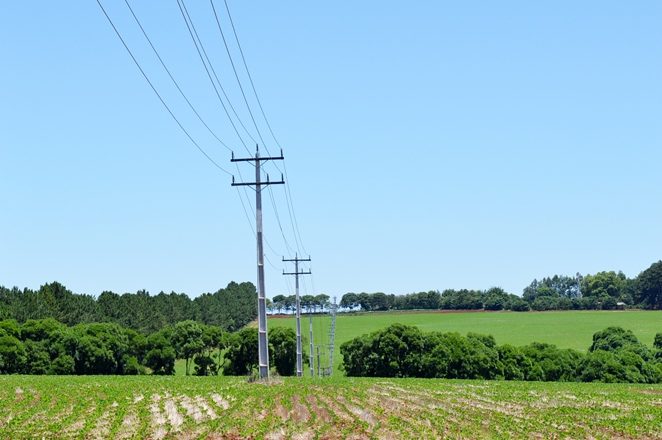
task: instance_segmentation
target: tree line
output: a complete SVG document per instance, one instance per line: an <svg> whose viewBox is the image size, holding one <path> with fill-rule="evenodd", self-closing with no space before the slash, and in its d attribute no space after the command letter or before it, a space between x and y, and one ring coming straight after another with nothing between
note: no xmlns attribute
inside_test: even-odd
<svg viewBox="0 0 662 440"><path fill-rule="evenodd" d="M618 327L610 327L594 334L592 344L586 353L570 349L561 349L552 344L534 343L521 347L506 344L498 346L492 336L470 333L463 337L460 333L422 332L418 327L395 324L383 330L355 338L342 344L340 350L343 357L342 367L348 376L378 377L410 377L464 379L496 379L532 381L662 383L662 332L656 335L652 349L640 342L632 332Z"/></svg>
<svg viewBox="0 0 662 440"><path fill-rule="evenodd" d="M145 289L134 293L119 294L109 291L104 291L96 298L90 295L73 293L59 282L43 284L38 290L0 287L0 319L14 319L20 322L50 318L69 326L85 323L114 323L144 334L153 333L173 323L189 320L193 320L203 324L217 326L229 331L238 330L257 317L256 292L255 286L249 282L239 283L233 282L213 293L205 293L193 299L183 293L160 293L152 296Z"/></svg>
<svg viewBox="0 0 662 440"><path fill-rule="evenodd" d="M115 323L85 323L69 326L50 318L36 320L30 319L21 324L13 319L0 321L0 374L103 375L107 374L126 375L150 374L161 375L171 375L175 373L175 361L182 358L185 362L185 373L203 376L224 374L229 375L247 375L257 368L257 328L247 327L235 332L230 332L219 326L201 324L192 320L182 321L146 335ZM295 370L296 337L294 331L288 328L273 328L269 334L270 361L272 369L281 376L293 375Z"/></svg>
<svg viewBox="0 0 662 440"><path fill-rule="evenodd" d="M538 311L551 310L611 310L621 307L635 307L649 309L662 309L662 261L658 261L634 278L628 278L621 272L605 271L590 275L573 277L562 275L556 275L539 280L534 279L532 283L524 289L521 297L507 292L497 287L486 290L472 290L468 289L420 292L403 295L386 294L381 292L373 293L346 293L340 301L340 307L350 310L375 311L424 309L463 310L504 310L523 311L534 310Z"/></svg>
<svg viewBox="0 0 662 440"><path fill-rule="evenodd" d="M323 294L317 295L304 295L300 296L300 304L303 310L312 313L323 312L328 309L331 303L329 295ZM269 306L270 310L277 313L292 312L296 310L296 295L275 295Z"/></svg>

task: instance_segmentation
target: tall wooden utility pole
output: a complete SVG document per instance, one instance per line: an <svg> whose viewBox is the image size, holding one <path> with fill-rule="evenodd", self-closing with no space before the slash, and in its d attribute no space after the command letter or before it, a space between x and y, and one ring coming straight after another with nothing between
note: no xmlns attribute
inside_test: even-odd
<svg viewBox="0 0 662 440"><path fill-rule="evenodd" d="M295 259L282 259L283 262L295 262L295 272L283 272L283 275L295 275L295 287L296 309L296 368L297 376L300 377L303 375L302 350L301 323L301 310L299 290L299 276L311 274L311 271L299 271L299 262L309 262L311 261L310 257L306 259L302 259L298 258L298 254L295 254Z"/></svg>
<svg viewBox="0 0 662 440"><path fill-rule="evenodd" d="M258 354L259 374L261 379L268 379L269 374L268 338L267 333L266 298L264 275L263 229L262 222L262 187L275 184L284 184L284 180L282 176L280 181L270 181L268 173L266 182L261 180L261 164L270 160L284 160L282 149L279 157L260 157L259 150L259 146L256 146L256 152L255 157L236 159L233 152L231 162L253 162L255 167L255 182L243 182L235 183L233 176L232 186L249 186L253 187L256 193L256 237L257 243L258 311Z"/></svg>

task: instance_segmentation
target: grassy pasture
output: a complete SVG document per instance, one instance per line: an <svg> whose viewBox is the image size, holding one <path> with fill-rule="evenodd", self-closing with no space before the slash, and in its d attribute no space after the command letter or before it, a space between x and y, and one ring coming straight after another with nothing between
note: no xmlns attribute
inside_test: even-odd
<svg viewBox="0 0 662 440"><path fill-rule="evenodd" d="M662 387L619 384L545 383L465 381L409 379L362 379L338 378L319 380L286 378L272 385L250 384L240 378L218 377L128 377L0 376L0 438L107 438L118 439L141 438L195 438L220 439L261 438L273 439L296 438L308 439L439 438L662 438Z"/></svg>
<svg viewBox="0 0 662 440"><path fill-rule="evenodd" d="M455 313L413 312L380 312L360 314L339 314L336 323L336 337L335 366L339 365L340 356L339 349L340 344L357 336L381 329L393 323L399 323L418 326L425 331L453 331L463 334L474 332L493 335L499 344L525 345L532 342L545 342L554 344L562 348L571 348L585 352L592 343L592 334L609 326L619 326L633 331L642 342L648 345L652 345L655 334L662 331L662 311L553 311L549 312L467 312ZM330 317L314 316L313 322L316 343L320 335L324 335L324 344L328 339L328 332L330 325ZM274 318L268 320L270 328L277 326L287 326L295 329L295 321L294 317ZM302 329L304 337L308 336L308 318L303 316Z"/></svg>

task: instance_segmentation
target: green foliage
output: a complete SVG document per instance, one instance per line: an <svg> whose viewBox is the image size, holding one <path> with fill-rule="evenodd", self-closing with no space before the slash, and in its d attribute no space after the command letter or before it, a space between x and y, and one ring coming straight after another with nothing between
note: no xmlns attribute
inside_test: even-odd
<svg viewBox="0 0 662 440"><path fill-rule="evenodd" d="M662 379L660 370L654 365L655 353L639 341L632 331L617 327L610 327L593 335L593 343L589 349L589 355L582 369L582 379L606 382L655 383L659 383Z"/></svg>
<svg viewBox="0 0 662 440"><path fill-rule="evenodd" d="M5 331L0 334L0 374L14 374L23 372L24 367L27 359L27 356L24 344L20 340Z"/></svg>
<svg viewBox="0 0 662 440"><path fill-rule="evenodd" d="M257 317L257 304L256 299L257 295L255 286L250 282L239 283L231 282L225 289L221 289L212 294L208 293L201 295L194 300L198 311L198 320L204 324L218 326L228 331L237 331Z"/></svg>
<svg viewBox="0 0 662 440"><path fill-rule="evenodd" d="M577 380L577 371L579 363L583 360L584 355L574 350L566 349L560 349L554 345L542 343L533 343L522 348L522 353L531 361L531 369L523 372L526 380L549 381L559 381L564 382Z"/></svg>
<svg viewBox="0 0 662 440"><path fill-rule="evenodd" d="M49 374L60 375L67 375L74 374L75 370L75 361L73 357L69 355L63 354L54 359L49 370Z"/></svg>
<svg viewBox="0 0 662 440"><path fill-rule="evenodd" d="M28 321L40 322L49 317L55 322L71 326L82 323L105 322L112 322L146 335L155 332L172 323L188 320L195 320L202 324L219 326L227 330L237 330L257 317L256 294L255 287L250 283L229 283L227 287L214 293L207 293L192 299L184 293L161 293L152 296L145 290L120 295L109 291L103 291L96 299L91 296L73 293L57 282L42 285L37 291L16 288L8 289L0 286L0 320L14 319L20 323Z"/></svg>
<svg viewBox="0 0 662 440"><path fill-rule="evenodd" d="M464 337L456 333L432 333L424 334L416 327L399 324L393 324L386 329L356 338L341 345L340 350L343 357L343 367L347 375L354 376L399 377L486 378L495 378L500 375L501 368L493 337L473 334Z"/></svg>
<svg viewBox="0 0 662 440"><path fill-rule="evenodd" d="M146 374L146 370L144 366L139 363L138 359L134 356L125 356L123 360L123 365L122 370L124 375L141 375Z"/></svg>
<svg viewBox="0 0 662 440"><path fill-rule="evenodd" d="M281 327L272 328L269 334L270 363L274 366L277 373L281 376L293 376L296 372L296 334L292 329Z"/></svg>
<svg viewBox="0 0 662 440"><path fill-rule="evenodd" d="M79 324L73 328L75 340L74 351L70 353L75 358L75 374L123 374L123 358L128 350L128 337L119 325L107 323L94 323L92 324Z"/></svg>
<svg viewBox="0 0 662 440"><path fill-rule="evenodd" d="M539 281L534 279L532 283L524 289L523 295L523 299L531 302L540 297L554 297L577 298L580 290L577 278L563 275L553 275L555 276L544 278Z"/></svg>
<svg viewBox="0 0 662 440"><path fill-rule="evenodd" d="M522 349L508 344L505 344L496 348L502 365L502 375L505 380L525 380L527 377L532 376L533 365L533 361L524 353ZM539 377L543 375L541 368Z"/></svg>
<svg viewBox="0 0 662 440"><path fill-rule="evenodd" d="M441 293L437 291L420 292L403 295L384 294L380 292L374 293L348 293L343 296L340 302L340 307L352 310L358 308L364 311L409 310L435 310L439 309L452 310L498 310L511 309L511 304L520 305L516 302L521 299L514 295L506 293L502 288L494 287L485 291L463 289L459 290L448 289ZM528 302L526 307L528 311Z"/></svg>
<svg viewBox="0 0 662 440"><path fill-rule="evenodd" d="M492 288L486 292L484 300L484 308L487 310L491 310L495 311L502 310L508 308L509 304L509 296L503 289L499 288Z"/></svg>
<svg viewBox="0 0 662 440"><path fill-rule="evenodd" d="M248 375L258 366L258 333L257 328L247 327L231 335L225 357L228 362L224 367L224 375Z"/></svg>
<svg viewBox="0 0 662 440"><path fill-rule="evenodd" d="M509 306L508 308L513 311L521 312L525 312L530 310L530 307L528 302L518 297L515 297L510 299Z"/></svg>
<svg viewBox="0 0 662 440"><path fill-rule="evenodd" d="M145 365L152 370L152 374L159 375L170 375L174 374L176 355L175 351L170 342L171 329L164 329L159 332L150 335L147 339L146 353L144 361Z"/></svg>
<svg viewBox="0 0 662 440"><path fill-rule="evenodd" d="M49 374L51 361L49 354L44 343L45 342L36 342L32 340L26 340L24 343L26 355L26 363L23 372L27 374L40 375Z"/></svg>
<svg viewBox="0 0 662 440"><path fill-rule="evenodd" d="M6 320L0 321L0 335L4 334L16 338L21 338L21 333L20 326L15 319L8 319Z"/></svg>
<svg viewBox="0 0 662 440"><path fill-rule="evenodd" d="M427 377L469 379L496 379L563 382L576 381L626 382L635 383L660 383L662 379L662 370L647 347L641 344L631 332L614 327L595 333L588 355L569 349L561 349L552 344L533 343L523 347L514 347L510 345L498 346L492 336L469 333L465 338L456 332L445 333L437 332L423 333L418 328L394 323L385 329L355 338L342 344L340 350L343 357L343 369L348 376L391 377Z"/></svg>
<svg viewBox="0 0 662 440"><path fill-rule="evenodd" d="M201 352L204 348L203 335L203 329L199 324L191 320L176 323L171 337L171 341L179 358L182 358L186 360L186 375L190 375L190 362L192 358Z"/></svg>
<svg viewBox="0 0 662 440"><path fill-rule="evenodd" d="M207 354L200 353L195 355L194 360L195 365L194 372L196 376L207 376L216 375L218 371L218 365L215 359L211 356Z"/></svg>
<svg viewBox="0 0 662 440"><path fill-rule="evenodd" d="M638 301L647 307L654 309L662 309L662 261L658 261L645 270L637 277L636 284L636 295Z"/></svg>
<svg viewBox="0 0 662 440"><path fill-rule="evenodd" d="M662 350L662 332L656 334L654 340L654 347L658 350Z"/></svg>
<svg viewBox="0 0 662 440"><path fill-rule="evenodd" d="M611 272L599 272L594 275L588 275L584 277L581 284L582 288L582 293L584 297L594 297L602 303L602 309L613 309L618 301L623 301L631 305L632 299L629 290L629 283L627 277L621 272L609 271Z"/></svg>
<svg viewBox="0 0 662 440"><path fill-rule="evenodd" d="M608 327L608 328L598 332L593 335L593 342L589 350L590 351L602 350L609 351L617 351L626 348L641 347L645 348L639 341L631 330L627 330L620 327Z"/></svg>

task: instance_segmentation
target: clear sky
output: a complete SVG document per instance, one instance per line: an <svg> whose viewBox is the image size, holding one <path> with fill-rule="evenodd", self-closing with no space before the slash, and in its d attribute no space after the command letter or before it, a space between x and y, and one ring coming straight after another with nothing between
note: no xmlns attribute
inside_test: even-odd
<svg viewBox="0 0 662 440"><path fill-rule="evenodd" d="M314 290L338 297L349 291L400 293L434 289L502 287L517 294L536 277L620 269L632 277L662 257L662 5L660 1L465 1L344 1L325 2L228 0L248 64L274 133L284 148L291 192L302 240L301 252L313 256ZM56 279L77 293L123 292L172 290L193 296L225 286L230 280L255 282L255 240L230 177L212 166L183 134L145 82L94 0L79 2L0 2L0 285L36 288ZM214 131L240 156L247 154L223 113L187 31L176 1L132 0L131 5L185 93ZM159 91L199 144L223 167L238 175L226 150L198 122L159 65L122 0L104 0L105 7ZM186 5L227 92L250 132L252 127L207 0L188 0ZM267 296L288 292L279 258L288 254L270 199L265 197L265 233L273 249L267 248ZM290 247L296 248L283 187L273 187L274 201ZM270 151L277 150L261 119L244 73L238 70ZM222 0L214 0L225 31L231 36ZM244 163L241 174L249 179L253 168ZM272 179L279 172L268 164ZM314 291L309 279L304 292Z"/></svg>

